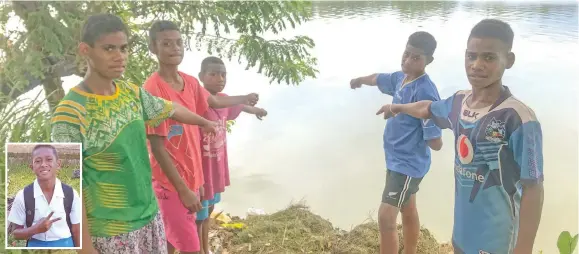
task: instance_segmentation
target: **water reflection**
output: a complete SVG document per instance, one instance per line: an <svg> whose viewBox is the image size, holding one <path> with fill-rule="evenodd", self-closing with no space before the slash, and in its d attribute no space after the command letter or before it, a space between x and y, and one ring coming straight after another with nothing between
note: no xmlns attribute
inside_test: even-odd
<svg viewBox="0 0 579 254"><path fill-rule="evenodd" d="M459 4L458 2L442 1L417 1L413 2L407 1L396 1L392 2L382 1L343 1L339 2L333 1L320 1L314 3L314 14L316 19L333 19L337 18L358 19L361 17L370 17L387 13L391 15L395 15L397 19L399 19L404 22L412 22L418 20L425 20L431 17L439 17L445 19L452 13Z"/></svg>
<svg viewBox="0 0 579 254"><path fill-rule="evenodd" d="M552 36L558 39L569 40L577 40L578 32L577 26L578 18L577 1L563 1L559 3L537 2L530 1L526 2L512 2L506 1L496 2L460 1L456 2L446 1L319 1L314 3L314 18L320 20L347 19L357 19L370 18L383 15L393 15L398 20L404 23L412 23L426 21L433 19L447 22L450 17L457 12L463 12L480 15L490 18L497 17L510 22L516 22L526 28L522 35L526 38L526 33ZM389 24L384 24L386 30Z"/></svg>

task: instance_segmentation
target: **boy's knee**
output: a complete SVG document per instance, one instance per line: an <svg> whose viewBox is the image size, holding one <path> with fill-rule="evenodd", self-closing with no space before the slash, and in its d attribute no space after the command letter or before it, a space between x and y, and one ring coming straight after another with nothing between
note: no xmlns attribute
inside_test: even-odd
<svg viewBox="0 0 579 254"><path fill-rule="evenodd" d="M396 207L388 204L382 203L379 208L378 221L381 231L395 231L397 227L396 223L398 212L399 214L399 209Z"/></svg>
<svg viewBox="0 0 579 254"><path fill-rule="evenodd" d="M415 206L413 206L409 205L411 206L406 206L399 210L401 211L402 216L412 216L418 213L418 212Z"/></svg>

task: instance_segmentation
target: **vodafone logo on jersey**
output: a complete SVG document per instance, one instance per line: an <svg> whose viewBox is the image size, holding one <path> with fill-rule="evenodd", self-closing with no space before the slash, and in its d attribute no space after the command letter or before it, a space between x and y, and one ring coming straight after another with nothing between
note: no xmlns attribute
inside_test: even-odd
<svg viewBox="0 0 579 254"><path fill-rule="evenodd" d="M459 159L462 164L469 164L472 162L474 155L473 147L468 137L464 135L460 135L457 140L456 148Z"/></svg>

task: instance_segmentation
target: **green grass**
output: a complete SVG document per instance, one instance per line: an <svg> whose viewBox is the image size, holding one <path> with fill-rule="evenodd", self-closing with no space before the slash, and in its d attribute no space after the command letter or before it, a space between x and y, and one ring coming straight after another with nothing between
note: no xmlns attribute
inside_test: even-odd
<svg viewBox="0 0 579 254"><path fill-rule="evenodd" d="M33 182L36 178L36 177L28 165L10 165L9 167L8 178L10 182L8 186L8 197L13 197L17 192L21 190L27 185ZM62 182L71 186L78 192L80 192L80 179L72 179L73 171L78 167L65 167L60 169L57 176ZM21 240L16 240L11 236L8 237L8 242L10 246L19 247L24 247L26 242ZM52 253L76 253L76 251L63 251L57 252L53 251ZM33 251L35 252L28 251L28 253L49 253L46 251ZM4 219L4 208L2 207L0 214ZM7 253L24 253L17 250L16 250ZM4 238L4 230L1 230L0 237ZM2 185L2 191L4 191L4 186ZM3 201L1 205L5 205Z"/></svg>
<svg viewBox="0 0 579 254"><path fill-rule="evenodd" d="M36 178L36 177L28 165L18 165L16 166L9 166L10 170L8 173L8 178L10 182L8 186L8 196L11 197L15 195L18 191L22 189L27 185L33 182ZM65 168L61 168L57 176L62 182L71 186L78 192L80 192L80 179L73 179L72 177L73 171L77 168L73 167L67 167Z"/></svg>

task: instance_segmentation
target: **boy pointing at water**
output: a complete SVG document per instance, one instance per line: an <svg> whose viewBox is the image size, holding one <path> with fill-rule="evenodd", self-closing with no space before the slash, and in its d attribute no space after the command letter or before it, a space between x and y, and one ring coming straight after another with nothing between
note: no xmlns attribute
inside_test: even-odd
<svg viewBox="0 0 579 254"><path fill-rule="evenodd" d="M420 226L416 205L416 195L418 191L420 182L429 170L431 161L430 149L440 150L442 146L441 135L441 130L431 122L427 122L408 115L400 115L387 121L384 136L384 149L386 156L386 164L387 170L385 187L382 196L382 202L379 209L380 247L382 254L398 253L398 238L396 222L398 213L402 212L402 221L404 236L404 253L416 253L418 241ZM432 62L437 43L432 35L426 32L416 32L409 37L401 62L402 71L390 73L375 74L354 79L350 83L352 89L360 88L362 85L377 86L381 92L393 96L393 103L410 103L423 100L435 101L439 99L437 88L425 71L426 66Z"/></svg>

